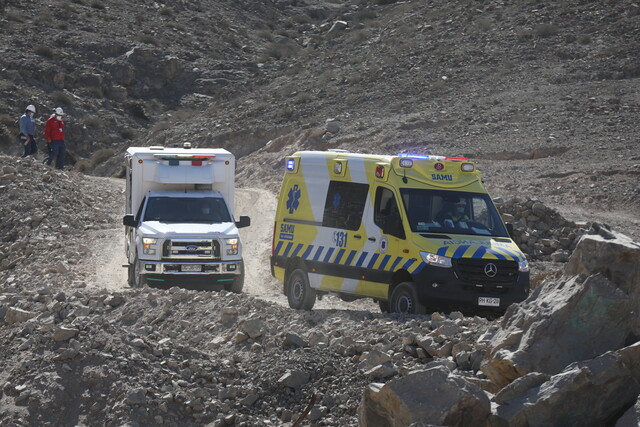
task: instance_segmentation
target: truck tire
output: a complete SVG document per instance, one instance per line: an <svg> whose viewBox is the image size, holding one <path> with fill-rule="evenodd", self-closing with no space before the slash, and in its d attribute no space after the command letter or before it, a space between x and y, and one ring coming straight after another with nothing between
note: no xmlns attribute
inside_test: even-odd
<svg viewBox="0 0 640 427"><path fill-rule="evenodd" d="M307 273L301 269L295 269L289 276L286 284L287 296L290 308L297 309L311 310L315 304L316 298L316 293L309 285Z"/></svg>
<svg viewBox="0 0 640 427"><path fill-rule="evenodd" d="M129 264L128 269L128 283L130 287L135 288L140 288L142 285L142 278L139 271L139 267L138 256L136 255L135 259L133 264Z"/></svg>
<svg viewBox="0 0 640 427"><path fill-rule="evenodd" d="M243 274L236 278L235 278L231 285L225 285L225 290L226 290L233 293L242 293L244 282L244 276Z"/></svg>
<svg viewBox="0 0 640 427"><path fill-rule="evenodd" d="M414 282L402 282L395 287L391 295L390 308L391 312L406 314L426 314L426 307L418 300L418 294Z"/></svg>

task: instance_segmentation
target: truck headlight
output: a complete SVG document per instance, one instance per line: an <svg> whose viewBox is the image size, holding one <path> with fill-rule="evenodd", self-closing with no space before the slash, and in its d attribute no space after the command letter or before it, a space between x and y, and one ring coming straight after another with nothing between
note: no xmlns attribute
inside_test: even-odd
<svg viewBox="0 0 640 427"><path fill-rule="evenodd" d="M157 239L155 238L151 238L143 237L142 242L143 240L143 253L149 255L155 255L156 253L156 249L151 247L151 246L156 244L157 243Z"/></svg>
<svg viewBox="0 0 640 427"><path fill-rule="evenodd" d="M529 272L530 270L530 268L528 262L526 258L524 258L518 262L519 266L519 271L522 272Z"/></svg>
<svg viewBox="0 0 640 427"><path fill-rule="evenodd" d="M237 255L239 250L239 240L236 236L236 238L229 238L225 239L225 241L227 245L228 246L226 251L227 255Z"/></svg>
<svg viewBox="0 0 640 427"><path fill-rule="evenodd" d="M452 265L451 258L431 253L421 251L420 254L424 262L430 265L439 267L450 268Z"/></svg>

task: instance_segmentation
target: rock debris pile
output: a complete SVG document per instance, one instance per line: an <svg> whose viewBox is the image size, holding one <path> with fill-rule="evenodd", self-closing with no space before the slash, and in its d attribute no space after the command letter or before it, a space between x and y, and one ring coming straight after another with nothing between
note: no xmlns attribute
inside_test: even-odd
<svg viewBox="0 0 640 427"><path fill-rule="evenodd" d="M550 261L558 263L566 263L570 255L575 248L581 236L588 232L592 224L587 222L578 223L564 219L558 212L538 200L527 198L513 198L508 200L496 199L495 202L505 221L514 224L514 240L531 261Z"/></svg>
<svg viewBox="0 0 640 427"><path fill-rule="evenodd" d="M85 277L75 266L90 254L97 242L88 240L88 233L113 227L122 204L122 196L114 186L104 185L107 179L89 179L76 172L61 171L45 166L34 158L29 157L22 159L0 155L0 214L2 218L0 226L0 283L15 283L21 286L37 277L40 283L68 284Z"/></svg>
<svg viewBox="0 0 640 427"><path fill-rule="evenodd" d="M459 314L406 317L378 313L323 310L311 312L295 311L246 295L190 291L173 288L167 291L148 289L113 292L104 290L45 287L17 293L10 284L0 288L0 317L5 319L0 335L2 373L0 377L2 406L1 421L33 425L103 424L120 425L133 421L145 425L194 425L199 424L256 426L285 425L299 417L313 397L317 397L307 418L316 425L357 425L357 409L364 389L371 381L385 381L417 369L440 365L472 377L479 368L483 353L475 343L490 322L481 318L466 318Z"/></svg>

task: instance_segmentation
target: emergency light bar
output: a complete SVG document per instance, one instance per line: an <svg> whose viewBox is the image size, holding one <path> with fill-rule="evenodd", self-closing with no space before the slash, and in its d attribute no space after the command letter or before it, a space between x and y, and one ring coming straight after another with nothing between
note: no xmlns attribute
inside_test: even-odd
<svg viewBox="0 0 640 427"><path fill-rule="evenodd" d="M154 158L161 160L206 160L215 158L217 156L214 154L154 154Z"/></svg>

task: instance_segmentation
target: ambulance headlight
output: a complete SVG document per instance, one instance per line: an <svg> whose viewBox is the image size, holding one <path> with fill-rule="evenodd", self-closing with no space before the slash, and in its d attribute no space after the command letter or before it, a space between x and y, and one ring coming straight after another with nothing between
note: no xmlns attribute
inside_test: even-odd
<svg viewBox="0 0 640 427"><path fill-rule="evenodd" d="M472 163L462 163L461 168L462 171L467 172L473 172L475 168L474 164Z"/></svg>
<svg viewBox="0 0 640 427"><path fill-rule="evenodd" d="M239 250L238 248L239 240L236 236L236 238L229 238L225 239L225 241L227 245L227 249L226 251L227 255L237 255Z"/></svg>
<svg viewBox="0 0 640 427"><path fill-rule="evenodd" d="M522 272L529 272L530 270L530 268L527 260L525 259L527 258L524 258L518 262L519 266L519 271Z"/></svg>
<svg viewBox="0 0 640 427"><path fill-rule="evenodd" d="M431 253L425 252L420 252L422 258L424 262L430 265L439 267L450 268L452 265L451 258Z"/></svg>
<svg viewBox="0 0 640 427"><path fill-rule="evenodd" d="M143 238L143 253L149 255L155 255L156 253L156 248L151 247L156 244L158 239L154 238Z"/></svg>

